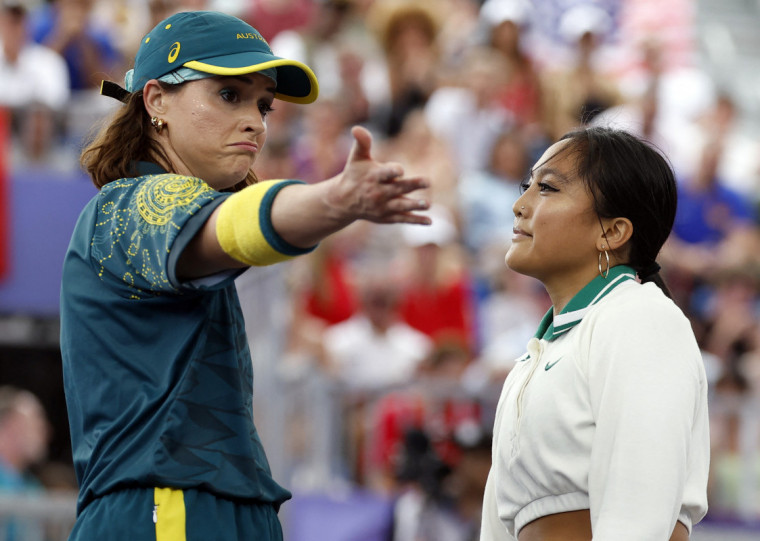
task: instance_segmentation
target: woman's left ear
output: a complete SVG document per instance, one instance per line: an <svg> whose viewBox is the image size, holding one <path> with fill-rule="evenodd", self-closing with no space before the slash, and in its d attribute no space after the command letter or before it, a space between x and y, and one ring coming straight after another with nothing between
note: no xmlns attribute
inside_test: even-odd
<svg viewBox="0 0 760 541"><path fill-rule="evenodd" d="M165 94L156 80L150 80L145 84L143 95L144 106L150 117L162 115L165 111Z"/></svg>
<svg viewBox="0 0 760 541"><path fill-rule="evenodd" d="M628 218L620 217L615 218L602 220L603 232L599 241L600 245L606 244L608 249L613 251L625 245L631 237L633 233L633 224Z"/></svg>

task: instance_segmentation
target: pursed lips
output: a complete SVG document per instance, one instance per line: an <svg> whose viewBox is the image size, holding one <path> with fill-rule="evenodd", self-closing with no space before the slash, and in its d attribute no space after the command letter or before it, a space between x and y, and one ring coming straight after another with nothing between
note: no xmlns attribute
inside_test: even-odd
<svg viewBox="0 0 760 541"><path fill-rule="evenodd" d="M260 149L256 143L245 141L242 142L234 143L231 146L237 147L255 153Z"/></svg>

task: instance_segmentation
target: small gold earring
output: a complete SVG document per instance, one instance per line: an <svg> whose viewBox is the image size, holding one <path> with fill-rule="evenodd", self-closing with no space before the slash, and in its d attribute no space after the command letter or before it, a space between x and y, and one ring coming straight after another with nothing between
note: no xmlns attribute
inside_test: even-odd
<svg viewBox="0 0 760 541"><path fill-rule="evenodd" d="M160 134L166 124L163 119L158 118L156 117L152 117L150 122L156 131L156 132Z"/></svg>
<svg viewBox="0 0 760 541"><path fill-rule="evenodd" d="M598 253L598 267L599 273L602 278L606 279L609 273L610 269L610 258L607 250L602 247L602 251ZM603 273L602 266L602 254L603 252L606 259L606 269Z"/></svg>

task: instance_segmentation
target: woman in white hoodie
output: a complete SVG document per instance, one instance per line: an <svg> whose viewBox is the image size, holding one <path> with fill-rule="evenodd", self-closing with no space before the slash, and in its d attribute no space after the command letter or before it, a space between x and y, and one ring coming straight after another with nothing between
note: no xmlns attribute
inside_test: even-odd
<svg viewBox="0 0 760 541"><path fill-rule="evenodd" d="M628 541L687 541L692 527L706 514L709 447L706 380L700 352L688 320L670 298L655 260L672 227L676 209L676 184L669 164L657 150L628 133L597 127L571 132L548 149L531 171L513 208L515 217L513 241L505 258L509 268L542 281L553 304L505 382L495 417L492 466L485 493L481 541L517 539L524 541Z"/></svg>

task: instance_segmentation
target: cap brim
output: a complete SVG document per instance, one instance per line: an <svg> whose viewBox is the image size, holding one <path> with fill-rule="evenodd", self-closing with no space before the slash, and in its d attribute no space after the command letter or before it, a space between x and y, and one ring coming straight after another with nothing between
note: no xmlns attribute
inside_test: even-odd
<svg viewBox="0 0 760 541"><path fill-rule="evenodd" d="M184 66L202 72L223 76L233 76L246 74L272 68L277 68L277 84L275 96L279 100L302 104L312 103L317 99L319 90L317 78L311 69L303 63L293 60L285 59L265 54L252 52L246 52L202 59L203 61L187 61Z"/></svg>

